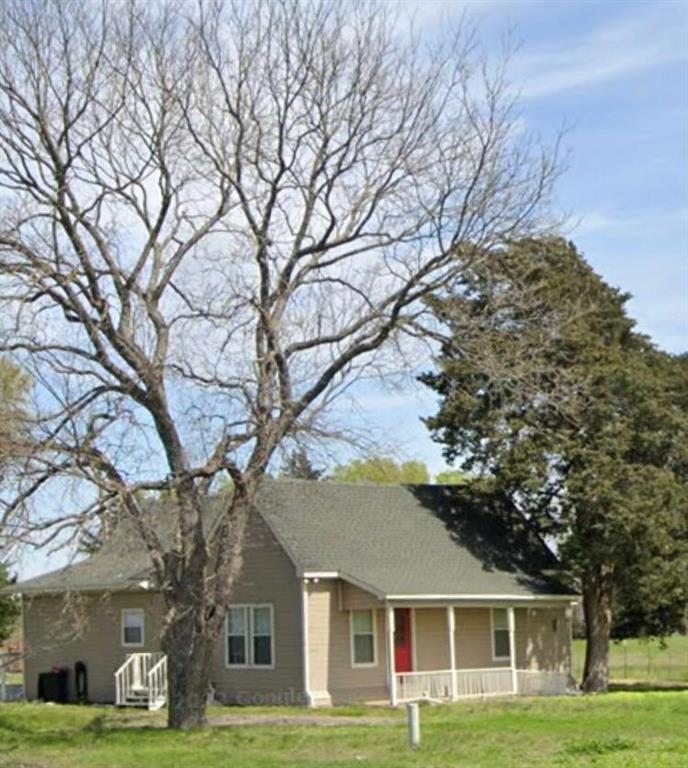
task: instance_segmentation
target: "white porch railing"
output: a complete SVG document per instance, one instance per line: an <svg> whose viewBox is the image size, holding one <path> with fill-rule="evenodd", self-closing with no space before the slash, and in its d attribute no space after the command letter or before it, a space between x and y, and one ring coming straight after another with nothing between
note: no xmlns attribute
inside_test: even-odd
<svg viewBox="0 0 688 768"><path fill-rule="evenodd" d="M458 669L454 671L455 679L455 698L462 699L519 694L528 696L541 695L563 695L567 689L567 674L558 672L543 671L517 670L518 691L514 692L512 670L508 667L477 669ZM396 673L396 684L397 700L401 702L421 699L452 700L452 670L431 671L402 673Z"/></svg>
<svg viewBox="0 0 688 768"><path fill-rule="evenodd" d="M167 660L165 654L158 652L151 653L136 653L128 654L124 663L115 671L116 706L145 706L151 709L158 709L166 704L167 696Z"/></svg>
<svg viewBox="0 0 688 768"><path fill-rule="evenodd" d="M492 668L460 670L456 670L457 686L457 698L465 698L506 695L513 694L513 690L511 668Z"/></svg>
<svg viewBox="0 0 688 768"><path fill-rule="evenodd" d="M397 673L396 677L397 683L397 697L399 701L407 701L417 699L442 699L451 698L452 675L451 670L437 671Z"/></svg>

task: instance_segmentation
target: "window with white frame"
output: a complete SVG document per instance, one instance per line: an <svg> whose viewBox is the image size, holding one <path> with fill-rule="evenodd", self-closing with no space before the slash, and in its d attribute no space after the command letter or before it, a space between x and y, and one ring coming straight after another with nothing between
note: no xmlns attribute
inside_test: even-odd
<svg viewBox="0 0 688 768"><path fill-rule="evenodd" d="M376 640L374 610L353 610L350 616L351 642L352 662L353 666L374 666L376 662Z"/></svg>
<svg viewBox="0 0 688 768"><path fill-rule="evenodd" d="M145 639L145 626L144 613L143 609L124 609L122 612L122 621L121 625L122 645L130 647L139 647L144 645Z"/></svg>
<svg viewBox="0 0 688 768"><path fill-rule="evenodd" d="M492 648L494 660L510 659L510 651L509 628L507 608L493 608L491 612L492 636Z"/></svg>
<svg viewBox="0 0 688 768"><path fill-rule="evenodd" d="M226 621L226 666L247 667L272 667L274 654L273 610L272 605L236 605L230 607Z"/></svg>

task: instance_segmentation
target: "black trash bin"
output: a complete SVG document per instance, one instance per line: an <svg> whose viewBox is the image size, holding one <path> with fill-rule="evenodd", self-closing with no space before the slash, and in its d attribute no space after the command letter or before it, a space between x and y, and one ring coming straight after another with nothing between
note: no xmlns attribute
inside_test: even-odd
<svg viewBox="0 0 688 768"><path fill-rule="evenodd" d="M38 699L48 702L63 703L67 703L68 699L68 677L69 673L68 669L60 669L49 672L39 673L38 680Z"/></svg>

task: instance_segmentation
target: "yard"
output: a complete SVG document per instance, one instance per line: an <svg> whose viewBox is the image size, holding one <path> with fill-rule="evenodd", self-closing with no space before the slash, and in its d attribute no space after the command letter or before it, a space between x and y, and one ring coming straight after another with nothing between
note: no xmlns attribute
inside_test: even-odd
<svg viewBox="0 0 688 768"><path fill-rule="evenodd" d="M138 764L155 768L246 768L292 766L299 768L361 766L388 768L403 766L469 766L473 768L500 766L594 766L598 768L688 765L688 692L614 693L606 696L511 700L422 708L423 745L415 752L406 747L404 712L381 708L360 708L310 712L294 709L212 709L215 727L200 732L172 733L162 729L164 714L115 710L111 708L12 704L0 705L0 767L5 768L125 768Z"/></svg>

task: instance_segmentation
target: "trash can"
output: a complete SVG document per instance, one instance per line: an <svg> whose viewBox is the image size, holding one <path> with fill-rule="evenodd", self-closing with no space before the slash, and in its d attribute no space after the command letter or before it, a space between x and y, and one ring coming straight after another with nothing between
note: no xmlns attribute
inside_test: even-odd
<svg viewBox="0 0 688 768"><path fill-rule="evenodd" d="M55 669L49 672L39 673L38 680L38 699L46 702L67 703L68 699L68 679L69 671L66 669Z"/></svg>

